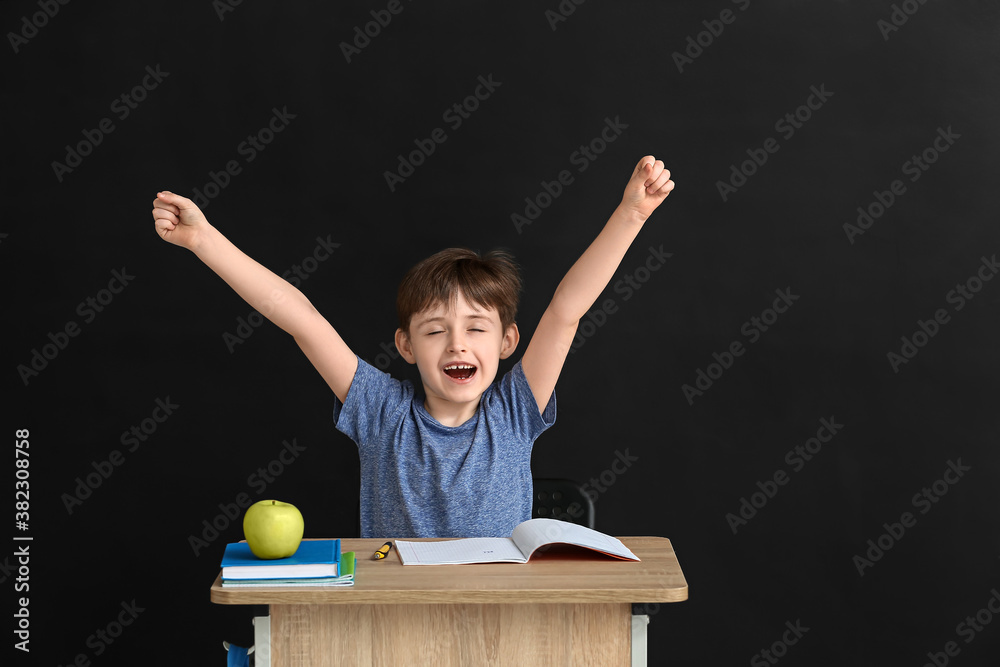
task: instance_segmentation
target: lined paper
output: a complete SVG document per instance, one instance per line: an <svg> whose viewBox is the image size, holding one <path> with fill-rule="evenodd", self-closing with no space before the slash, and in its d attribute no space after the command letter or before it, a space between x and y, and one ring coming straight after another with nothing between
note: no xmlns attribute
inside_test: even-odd
<svg viewBox="0 0 1000 667"><path fill-rule="evenodd" d="M456 564L495 562L512 562L523 563L527 560L510 538L466 538L467 539L431 542L417 542L396 540L395 544L403 564L408 565Z"/></svg>

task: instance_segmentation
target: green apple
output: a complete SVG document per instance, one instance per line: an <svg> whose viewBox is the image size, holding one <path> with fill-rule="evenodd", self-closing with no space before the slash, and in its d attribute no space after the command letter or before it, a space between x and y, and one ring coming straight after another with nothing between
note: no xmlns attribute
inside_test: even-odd
<svg viewBox="0 0 1000 667"><path fill-rule="evenodd" d="M274 500L264 500L251 505L246 511L243 522L244 535L252 553L260 559L276 559L290 557L297 551L304 533L304 521L300 512L294 505Z"/></svg>

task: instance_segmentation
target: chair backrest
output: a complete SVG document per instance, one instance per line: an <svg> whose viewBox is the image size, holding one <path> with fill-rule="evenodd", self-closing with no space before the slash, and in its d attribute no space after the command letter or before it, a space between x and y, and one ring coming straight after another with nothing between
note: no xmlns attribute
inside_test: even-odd
<svg viewBox="0 0 1000 667"><path fill-rule="evenodd" d="M593 529L595 525L595 510L594 503L577 482L567 479L543 478L533 478L534 493L533 498L532 518L552 518L575 523Z"/></svg>

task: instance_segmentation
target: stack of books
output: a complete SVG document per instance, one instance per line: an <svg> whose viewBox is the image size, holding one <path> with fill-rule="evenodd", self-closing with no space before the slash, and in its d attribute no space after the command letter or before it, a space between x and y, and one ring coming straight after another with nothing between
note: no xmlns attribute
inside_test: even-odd
<svg viewBox="0 0 1000 667"><path fill-rule="evenodd" d="M287 558L269 560L261 559L254 555L246 542L230 543L226 547L222 563L222 587L281 586L352 586L354 582L355 552L340 553L340 539L320 540L303 540L295 554Z"/></svg>

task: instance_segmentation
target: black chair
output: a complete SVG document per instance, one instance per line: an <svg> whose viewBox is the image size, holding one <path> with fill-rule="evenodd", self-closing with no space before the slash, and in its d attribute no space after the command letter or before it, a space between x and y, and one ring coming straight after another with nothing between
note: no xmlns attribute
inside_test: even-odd
<svg viewBox="0 0 1000 667"><path fill-rule="evenodd" d="M551 518L570 522L594 529L595 525L595 509L593 501L587 496L580 484L568 479L540 478L533 478L534 492L532 514L532 518Z"/></svg>

